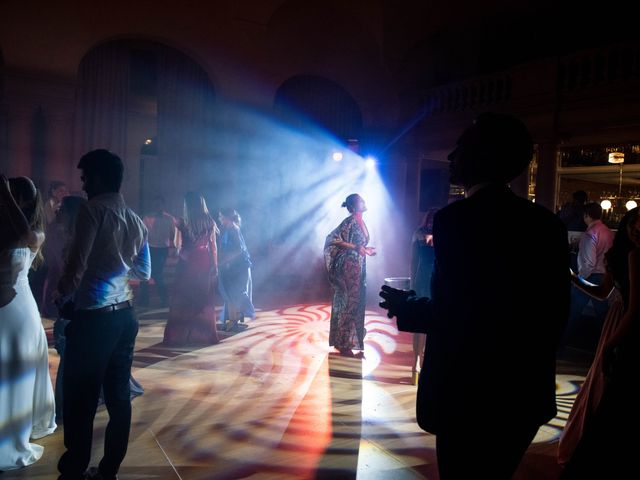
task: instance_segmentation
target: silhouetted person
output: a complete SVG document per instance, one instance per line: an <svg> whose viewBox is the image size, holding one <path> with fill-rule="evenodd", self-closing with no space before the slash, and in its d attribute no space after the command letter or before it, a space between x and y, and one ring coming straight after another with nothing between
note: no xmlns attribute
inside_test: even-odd
<svg viewBox="0 0 640 480"><path fill-rule="evenodd" d="M90 461L94 418L102 386L109 419L105 434L104 454L97 469L91 468L86 478L116 479L120 465L126 454L131 421L130 378L134 347L138 329L138 323L132 304L132 291L128 281L130 277L148 281L150 274L150 264L147 240L147 230L142 221L125 203L119 192L123 178L124 167L120 158L107 150L99 149L85 154L78 163L84 190L88 196L88 203L79 207L65 268L58 285L61 316L72 320L65 330L66 337L63 385L64 444L67 449L58 462L59 480L82 478Z"/></svg>
<svg viewBox="0 0 640 480"><path fill-rule="evenodd" d="M411 247L411 289L416 292L416 295L422 297L431 297L431 278L433 270L434 260L433 233L433 218L438 209L436 208L430 208L425 214L421 225L413 232ZM413 345L414 361L412 367L412 383L417 384L419 373L422 367L426 338L424 334L414 333L413 338Z"/></svg>
<svg viewBox="0 0 640 480"><path fill-rule="evenodd" d="M148 235L152 269L151 273L151 277L154 281L157 293L160 299L160 306L164 308L168 305L168 297L164 279L164 268L168 257L172 254L176 254L177 235L176 220L172 215L165 211L165 203L164 198L160 196L154 197L153 211L144 216L143 221L148 230ZM141 282L140 289L139 306L149 307L149 282Z"/></svg>
<svg viewBox="0 0 640 480"><path fill-rule="evenodd" d="M557 213L558 217L562 220L569 232L571 232L570 255L571 268L577 272L577 257L579 245L579 237L575 234L578 232L583 232L587 229L587 225L584 219L585 206L588 199L588 193L582 190L578 190L572 193L572 200L563 205Z"/></svg>
<svg viewBox="0 0 640 480"><path fill-rule="evenodd" d="M556 351L568 314L570 284L566 228L554 213L512 193L507 184L526 169L532 157L532 140L523 122L509 115L484 112L463 134L449 157L451 182L464 187L468 197L442 208L435 216L433 230L435 261L430 300L383 285L381 306L397 319L399 330L427 333L424 365L420 375L417 399L417 419L421 428L435 435L440 480L475 478L480 473L483 478L505 480L511 477L540 426L556 416L555 373Z"/></svg>
<svg viewBox="0 0 640 480"><path fill-rule="evenodd" d="M44 203L43 207L46 225L51 224L54 220L64 198L69 195L69 191L65 182L58 180L54 180L49 183L48 195L47 199Z"/></svg>
<svg viewBox="0 0 640 480"><path fill-rule="evenodd" d="M586 231L587 225L584 221L583 217L584 209L588 199L588 194L582 190L578 190L572 193L572 201L567 203L561 207L557 214L558 216L563 222L569 231Z"/></svg>
<svg viewBox="0 0 640 480"><path fill-rule="evenodd" d="M51 224L56 235L56 239L53 243L45 242L45 246L49 245L49 249L45 250L45 254L49 254L51 259L55 259L55 264L50 264L49 279L54 286L58 283L69 254L70 243L75 234L76 217L80 207L86 205L87 201L83 196L69 195L64 198L58 211L56 221ZM63 376L65 360L64 354L66 341L65 329L72 320L60 316L58 311L58 316L54 323L53 330L54 346L60 358L56 377L55 390L56 423L60 426L63 422ZM143 394L145 389L131 376L130 385L131 398ZM99 404L104 403L104 396L101 391Z"/></svg>
<svg viewBox="0 0 640 480"><path fill-rule="evenodd" d="M239 322L244 322L244 317L255 318L255 308L252 301L252 295L251 258L241 231L241 218L237 211L231 208L227 208L218 213L221 227L218 242L219 279L218 284L218 289L224 301L221 319L227 331L235 329Z"/></svg>
<svg viewBox="0 0 640 480"><path fill-rule="evenodd" d="M44 255L44 260L38 269L29 271L29 282L41 315L52 316L56 314L52 305L47 305L50 300L46 287L46 282L48 274L50 260L56 261ZM50 181L47 200L43 202L43 213L45 221L45 230L48 241L55 241L49 234L49 226L54 222L56 214L61 204L63 198L68 195L68 190L65 183L58 180Z"/></svg>

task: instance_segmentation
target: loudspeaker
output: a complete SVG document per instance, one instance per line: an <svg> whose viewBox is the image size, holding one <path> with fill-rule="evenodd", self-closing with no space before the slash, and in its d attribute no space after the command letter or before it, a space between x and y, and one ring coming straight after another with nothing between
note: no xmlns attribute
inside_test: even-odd
<svg viewBox="0 0 640 480"><path fill-rule="evenodd" d="M420 173L419 198L419 208L421 212L425 212L431 208L440 208L444 206L448 203L449 193L449 173L448 169L431 169L422 169Z"/></svg>

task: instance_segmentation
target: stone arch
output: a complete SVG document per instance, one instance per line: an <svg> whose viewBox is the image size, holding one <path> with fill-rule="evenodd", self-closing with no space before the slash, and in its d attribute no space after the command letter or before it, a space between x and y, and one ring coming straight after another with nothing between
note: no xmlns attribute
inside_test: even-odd
<svg viewBox="0 0 640 480"><path fill-rule="evenodd" d="M142 211L148 207L150 196L162 192L173 211L179 211L182 196L190 185L196 166L210 154L213 117L215 90L206 71L194 60L178 49L152 40L121 38L107 41L97 45L86 53L79 64L74 124L74 159L93 148L110 148L123 157L128 168L124 188L130 202Z"/></svg>
<svg viewBox="0 0 640 480"><path fill-rule="evenodd" d="M349 139L356 139L360 136L363 122L360 107L356 101L347 90L337 83L323 77L315 75L296 75L283 82L277 90L274 99L274 108L277 112L285 115L289 121L302 128L304 120L309 120L326 129L345 142Z"/></svg>
<svg viewBox="0 0 640 480"><path fill-rule="evenodd" d="M283 72L277 83L282 83L293 76L302 75L318 76L331 79L350 92L359 105L365 125L383 123L389 119L389 106L395 99L391 80L381 61L382 55L379 20L374 9L362 11L346 3L311 0L307 2L287 1L274 11L267 23L266 42L266 52L273 57L275 62L282 63L281 56L286 55L290 69Z"/></svg>

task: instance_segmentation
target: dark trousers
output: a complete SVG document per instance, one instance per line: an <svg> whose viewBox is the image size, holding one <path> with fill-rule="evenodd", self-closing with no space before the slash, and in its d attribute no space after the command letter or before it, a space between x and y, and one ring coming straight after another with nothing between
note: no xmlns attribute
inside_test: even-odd
<svg viewBox="0 0 640 480"><path fill-rule="evenodd" d="M597 300L576 287L572 285L571 290L571 301L570 314L568 322L562 342L562 346L568 345L584 327L581 323L583 310L591 301L596 317L596 323L595 328L600 333L609 308L608 300ZM598 285L602 283L605 274L596 273L589 276L587 281ZM593 346L597 343L599 336L593 339Z"/></svg>
<svg viewBox="0 0 640 480"><path fill-rule="evenodd" d="M160 299L162 307L167 304L167 292L164 280L164 269L168 254L169 249L166 247L150 247L151 273L151 277L154 281L156 290ZM140 287L140 304L144 306L149 306L149 286L148 282L141 282Z"/></svg>
<svg viewBox="0 0 640 480"><path fill-rule="evenodd" d="M485 478L495 480L510 480L517 468L528 447L534 438L539 427L534 425L528 426L509 425L507 419L504 425L488 423L471 428L445 429L436 435L436 450L440 480L457 480L477 478Z"/></svg>
<svg viewBox="0 0 640 480"><path fill-rule="evenodd" d="M61 473L60 479L80 479L90 462L94 419L101 387L104 391L105 403L109 416L105 434L104 455L99 465L100 472L105 476L115 475L126 454L131 420L130 388L129 383L135 340L138 330L138 324L133 307L112 312L96 313L86 310L76 311L73 319L66 328L65 358L63 376L63 388L64 444L67 450L59 460L58 468Z"/></svg>

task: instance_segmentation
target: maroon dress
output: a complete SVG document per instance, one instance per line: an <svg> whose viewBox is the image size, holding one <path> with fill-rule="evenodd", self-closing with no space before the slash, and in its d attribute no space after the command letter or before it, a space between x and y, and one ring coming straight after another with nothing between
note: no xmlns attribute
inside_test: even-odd
<svg viewBox="0 0 640 480"><path fill-rule="evenodd" d="M176 269L176 273L173 285L168 320L164 333L164 344L171 346L213 345L219 342L216 326L215 303L215 286L212 271L216 271L217 254L215 234L211 230L194 239L181 221L178 227L182 233L183 245Z"/></svg>

